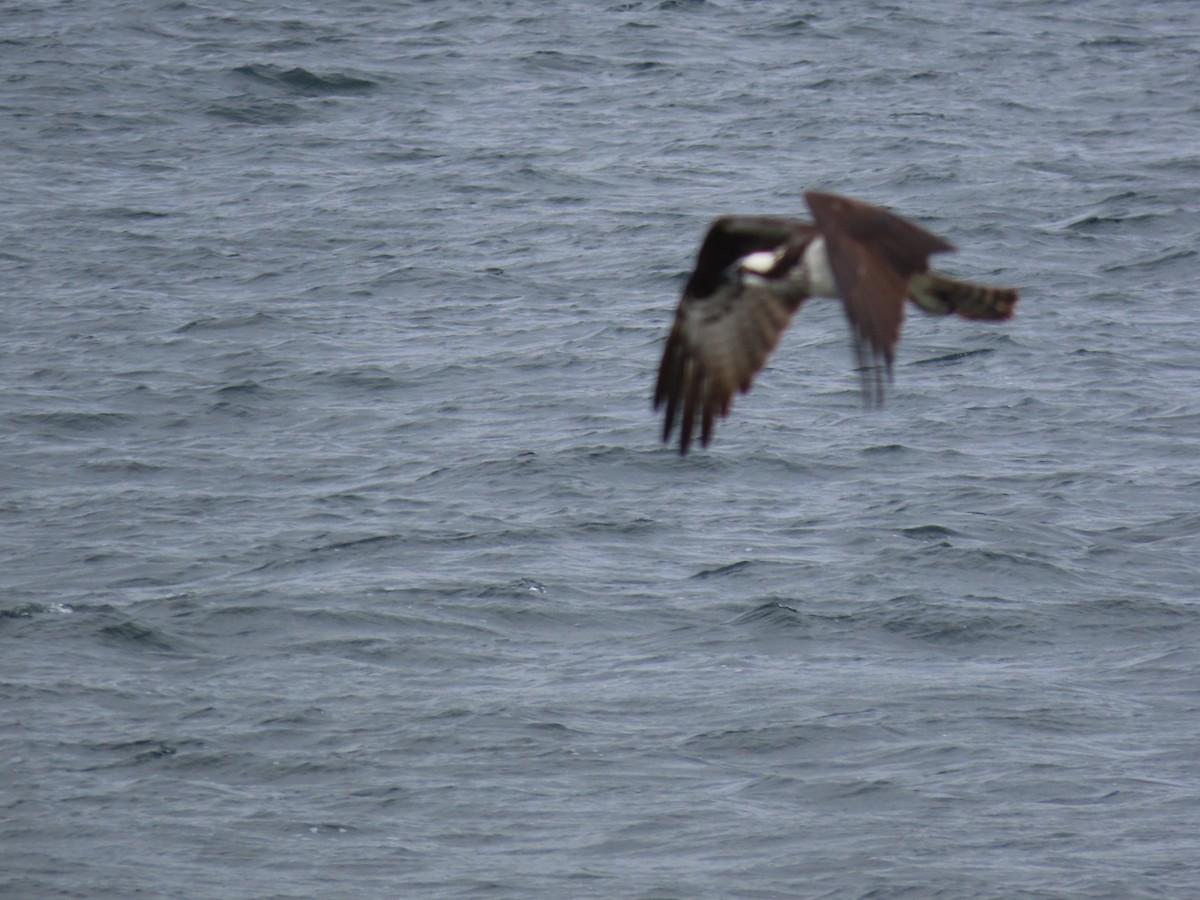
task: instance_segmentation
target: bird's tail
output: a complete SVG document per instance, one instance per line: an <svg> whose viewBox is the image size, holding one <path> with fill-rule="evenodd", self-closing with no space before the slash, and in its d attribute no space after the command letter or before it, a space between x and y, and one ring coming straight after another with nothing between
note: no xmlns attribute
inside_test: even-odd
<svg viewBox="0 0 1200 900"><path fill-rule="evenodd" d="M1018 299L1018 292L1014 289L991 287L951 279L928 271L913 276L909 285L909 298L925 312L935 315L955 314L970 319L999 321L1010 318Z"/></svg>

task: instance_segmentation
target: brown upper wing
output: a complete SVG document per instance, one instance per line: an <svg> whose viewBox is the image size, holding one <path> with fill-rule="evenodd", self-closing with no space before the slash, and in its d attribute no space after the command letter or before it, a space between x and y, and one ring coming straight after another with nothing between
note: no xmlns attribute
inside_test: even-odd
<svg viewBox="0 0 1200 900"><path fill-rule="evenodd" d="M695 270L684 291L660 364L654 403L656 409L666 403L662 440L668 441L677 423L680 428L680 453L687 453L699 421L701 445L708 445L716 417L728 414L735 391L747 392L804 297L785 277L805 244L816 232L810 225L793 220L758 217L724 217L713 224L702 246ZM785 248L778 266L762 278L730 277L729 268L748 252Z"/></svg>
<svg viewBox="0 0 1200 900"><path fill-rule="evenodd" d="M854 333L855 349L863 374L863 386L869 400L879 402L882 396L883 374L890 374L903 317L904 305L911 276L928 270L928 258L933 253L954 250L953 246L937 236L886 210L841 196L807 191L805 198L824 237L831 269Z"/></svg>

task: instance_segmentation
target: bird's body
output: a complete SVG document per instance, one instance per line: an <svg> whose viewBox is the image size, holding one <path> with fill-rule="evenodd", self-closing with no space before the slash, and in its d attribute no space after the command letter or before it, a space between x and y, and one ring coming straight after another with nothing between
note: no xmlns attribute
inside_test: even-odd
<svg viewBox="0 0 1200 900"><path fill-rule="evenodd" d="M716 416L727 416L735 391L746 393L796 311L809 296L840 298L849 319L868 401L881 401L884 375L890 373L907 298L932 315L956 314L971 319L1002 320L1010 317L1018 297L1015 290L982 286L947 278L928 271L929 255L955 249L939 237L884 209L837 195L810 192L804 195L816 222L768 216L725 216L713 222L700 248L694 270L685 287L661 361L654 399L655 408L666 405L662 440L668 441L678 424L681 454L687 452L699 422L701 445L709 444Z"/></svg>
<svg viewBox="0 0 1200 900"><path fill-rule="evenodd" d="M809 296L837 298L839 294L828 256L825 239L818 234L804 248L799 269L801 276L800 280Z"/></svg>

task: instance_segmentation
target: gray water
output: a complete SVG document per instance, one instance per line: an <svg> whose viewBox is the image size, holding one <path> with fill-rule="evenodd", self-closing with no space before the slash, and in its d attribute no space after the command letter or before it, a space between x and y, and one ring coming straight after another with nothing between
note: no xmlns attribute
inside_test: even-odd
<svg viewBox="0 0 1200 900"><path fill-rule="evenodd" d="M0 895L16 897L875 897L1180 897L1200 895L1200 284L1200 10L1194 2L763 2L251 3L22 0L1 6L0 442ZM648 401L662 341L700 237L712 217L729 211L802 215L806 188L843 192L893 208L961 246L938 264L949 274L1021 288L1017 317L999 324L910 316L884 409L863 410L842 313L830 302L806 305L763 375L705 451L684 458L661 444Z"/></svg>

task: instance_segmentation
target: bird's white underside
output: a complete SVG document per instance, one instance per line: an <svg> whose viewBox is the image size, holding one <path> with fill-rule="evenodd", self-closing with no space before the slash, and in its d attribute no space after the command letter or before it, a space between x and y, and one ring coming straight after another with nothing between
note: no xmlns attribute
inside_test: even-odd
<svg viewBox="0 0 1200 900"><path fill-rule="evenodd" d="M799 267L809 296L836 298L840 295L829 261L824 237L818 235L808 244L803 253Z"/></svg>

